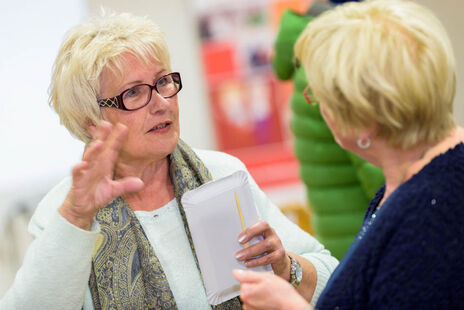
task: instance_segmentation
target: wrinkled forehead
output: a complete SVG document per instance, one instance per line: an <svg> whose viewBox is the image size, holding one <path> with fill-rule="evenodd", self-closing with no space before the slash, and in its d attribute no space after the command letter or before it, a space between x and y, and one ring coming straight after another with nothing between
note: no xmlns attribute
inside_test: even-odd
<svg viewBox="0 0 464 310"><path fill-rule="evenodd" d="M139 70L156 67L162 67L168 70L165 64L162 63L159 58L154 54L141 54L130 51L121 54L109 60L107 64L102 71L101 75L111 73L112 78L122 78L122 79L132 72Z"/></svg>
<svg viewBox="0 0 464 310"><path fill-rule="evenodd" d="M122 91L123 85L134 82L146 83L151 81L143 80L143 78L148 76L154 79L160 72L166 72L169 70L156 57L151 55L147 56L143 56L132 52L125 52L112 60L104 67L99 77L100 89L100 97L107 95L109 92L113 93L117 91Z"/></svg>

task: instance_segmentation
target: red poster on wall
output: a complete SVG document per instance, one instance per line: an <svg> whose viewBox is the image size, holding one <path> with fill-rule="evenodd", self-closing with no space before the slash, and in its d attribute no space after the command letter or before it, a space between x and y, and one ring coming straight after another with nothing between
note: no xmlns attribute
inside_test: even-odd
<svg viewBox="0 0 464 310"><path fill-rule="evenodd" d="M246 6L220 6L200 13L200 26L202 38L202 57L208 85L208 89L214 127L216 133L218 149L236 155L245 163L254 177L251 166L262 166L261 158L265 165L278 165L283 162L287 163L286 175L281 182L298 181L298 170L292 148L287 146L290 138L288 121L289 109L288 103L292 90L291 83L278 81L272 70L271 62L274 34L273 24L279 13L285 5L282 1L257 2L252 1ZM278 185L281 173L271 176L260 173L257 182L263 185ZM292 5L301 1L293 0Z"/></svg>

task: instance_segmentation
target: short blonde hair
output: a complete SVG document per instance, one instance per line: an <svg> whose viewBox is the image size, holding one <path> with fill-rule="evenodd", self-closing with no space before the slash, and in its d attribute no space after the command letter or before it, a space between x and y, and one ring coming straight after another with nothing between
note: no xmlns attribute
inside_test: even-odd
<svg viewBox="0 0 464 310"><path fill-rule="evenodd" d="M354 133L373 125L377 126L377 137L384 138L390 146L408 149L422 143L433 144L444 138L456 126L453 117L453 103L456 85L455 62L451 44L444 28L438 19L427 9L410 1L388 0L375 0L361 3L348 3L325 13L310 23L299 38L295 47L295 54L305 69L309 83L315 96L324 106L329 118L333 120L340 131Z"/></svg>
<svg viewBox="0 0 464 310"><path fill-rule="evenodd" d="M87 144L91 138L85 127L88 122L96 123L102 118L97 100L100 90L99 77L105 67L123 74L120 55L129 52L147 63L154 58L170 71L170 61L167 46L161 29L146 17L137 17L127 13L117 14L111 13L94 19L87 23L75 27L68 32L61 46L55 62L50 88L49 102L59 116L62 124L75 136Z"/></svg>

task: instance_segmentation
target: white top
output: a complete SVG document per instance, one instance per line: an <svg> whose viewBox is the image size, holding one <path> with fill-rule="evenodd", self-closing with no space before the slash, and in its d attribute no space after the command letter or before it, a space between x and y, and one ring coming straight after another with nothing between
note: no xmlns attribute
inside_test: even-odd
<svg viewBox="0 0 464 310"><path fill-rule="evenodd" d="M82 309L93 309L88 281L89 279L94 245L99 233L99 226L95 224L91 232L82 230L66 221L57 211L64 200L71 186L71 178L67 177L52 189L39 204L29 224L29 231L35 238L25 256L23 264L16 276L14 283L0 302L0 309ZM210 309L184 228L175 200L161 208L150 212L136 211L136 215L155 251L165 273L179 309ZM315 304L329 277L339 262L315 239L289 220L264 194L249 175L251 189L260 217L272 226L280 238L285 249L298 254L309 260L314 266L317 272L317 285L311 304ZM238 170L247 171L243 163L235 157L219 152L200 150L195 151L215 179L224 177Z"/></svg>
<svg viewBox="0 0 464 310"><path fill-rule="evenodd" d="M179 309L210 309L202 283L201 277L194 258L189 241L185 232L184 225L177 203L176 198L162 208L151 211L136 211L135 213L141 224L159 260L168 281L177 305Z"/></svg>

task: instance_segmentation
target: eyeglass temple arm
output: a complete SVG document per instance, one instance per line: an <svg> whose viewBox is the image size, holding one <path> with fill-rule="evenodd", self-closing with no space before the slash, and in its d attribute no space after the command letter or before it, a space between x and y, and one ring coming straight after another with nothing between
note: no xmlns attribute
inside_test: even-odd
<svg viewBox="0 0 464 310"><path fill-rule="evenodd" d="M98 103L100 107L110 107L119 108L120 106L119 101L117 96L115 97L104 99L98 100Z"/></svg>

